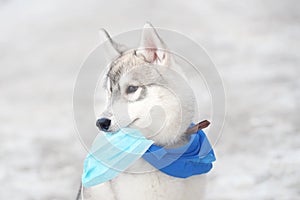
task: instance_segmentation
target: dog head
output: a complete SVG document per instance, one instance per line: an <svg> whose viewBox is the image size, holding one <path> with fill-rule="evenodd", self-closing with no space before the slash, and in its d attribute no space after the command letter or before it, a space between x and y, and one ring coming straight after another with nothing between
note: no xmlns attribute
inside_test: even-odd
<svg viewBox="0 0 300 200"><path fill-rule="evenodd" d="M170 145L175 144L184 138L184 132L193 120L195 101L193 93L182 74L178 74L178 71L173 69L179 69L171 53L167 49L166 45L159 36L154 28L151 24L147 23L144 27L139 48L128 50L123 46L112 40L104 29L103 34L108 41L106 44L106 50L109 56L115 58L111 63L104 78L104 86L107 92L108 99L108 103L105 110L97 121L97 125L101 130L109 132L114 132L124 127L132 127L140 129L144 136L152 140L159 145Z"/></svg>

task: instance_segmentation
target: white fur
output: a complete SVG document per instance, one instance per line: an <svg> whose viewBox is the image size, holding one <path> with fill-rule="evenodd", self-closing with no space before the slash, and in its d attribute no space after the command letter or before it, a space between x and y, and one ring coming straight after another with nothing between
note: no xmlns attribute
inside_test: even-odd
<svg viewBox="0 0 300 200"><path fill-rule="evenodd" d="M157 200L200 200L204 198L205 194L205 182L206 178L205 175L191 177L186 179L176 178L166 175L156 170L152 172L139 174L123 173L111 181L101 184L91 188L84 188L84 199L89 200ZM139 165L148 169L152 168L149 166L144 167L148 164L142 159L137 161L134 167L136 168L138 164Z"/></svg>

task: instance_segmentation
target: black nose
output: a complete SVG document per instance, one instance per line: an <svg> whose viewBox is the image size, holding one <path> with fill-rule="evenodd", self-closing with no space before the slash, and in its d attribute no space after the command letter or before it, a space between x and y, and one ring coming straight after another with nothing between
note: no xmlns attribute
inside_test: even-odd
<svg viewBox="0 0 300 200"><path fill-rule="evenodd" d="M111 123L111 120L106 118L102 118L97 120L96 125L99 129L103 131L107 131L108 130Z"/></svg>

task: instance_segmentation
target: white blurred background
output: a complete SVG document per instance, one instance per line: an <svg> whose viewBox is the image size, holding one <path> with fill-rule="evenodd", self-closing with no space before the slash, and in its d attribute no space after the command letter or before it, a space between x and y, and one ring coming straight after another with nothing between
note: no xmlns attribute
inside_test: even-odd
<svg viewBox="0 0 300 200"><path fill-rule="evenodd" d="M204 46L215 63L224 81L227 98L227 115L222 137L215 149L217 160L214 168L208 175L207 199L213 200L228 199L300 199L300 127L299 123L300 99L300 2L296 0L269 0L235 1L214 0L206 1L182 1L178 0L166 1L108 1L90 0L82 1L0 0L0 182L0 199L18 200L45 199L74 199L79 185L83 161L86 153L75 134L72 109L72 97L73 87L80 65L89 53L99 42L98 30L103 27L113 34L142 27L146 21L150 21L156 26L176 30L188 36Z"/></svg>

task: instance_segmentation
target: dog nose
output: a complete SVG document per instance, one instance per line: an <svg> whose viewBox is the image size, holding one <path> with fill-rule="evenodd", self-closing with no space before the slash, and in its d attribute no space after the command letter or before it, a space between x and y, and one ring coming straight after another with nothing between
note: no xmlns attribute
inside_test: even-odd
<svg viewBox="0 0 300 200"><path fill-rule="evenodd" d="M108 130L111 123L111 120L106 118L101 118L97 120L96 125L99 129L103 131L107 131Z"/></svg>

